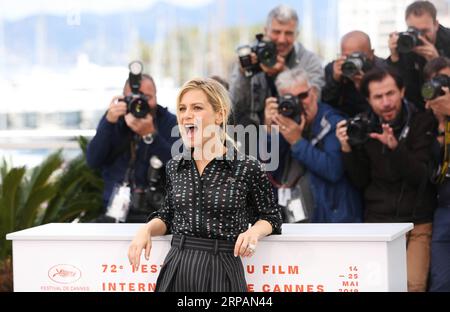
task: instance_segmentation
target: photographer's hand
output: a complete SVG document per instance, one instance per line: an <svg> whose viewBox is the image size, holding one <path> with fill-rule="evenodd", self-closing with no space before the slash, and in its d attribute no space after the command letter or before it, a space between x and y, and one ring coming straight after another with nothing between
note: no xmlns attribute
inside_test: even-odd
<svg viewBox="0 0 450 312"><path fill-rule="evenodd" d="M351 79L353 82L357 90L361 89L360 88L360 86L362 79L363 75L364 77L364 72L360 71L360 72L354 75Z"/></svg>
<svg viewBox="0 0 450 312"><path fill-rule="evenodd" d="M117 123L117 122L120 117L125 115L127 110L127 107L125 102L121 101L123 98L123 96L114 96L109 106L106 116L107 121L111 123Z"/></svg>
<svg viewBox="0 0 450 312"><path fill-rule="evenodd" d="M346 56L342 56L340 57L334 61L333 66L333 80L339 83L342 77L342 66L346 59Z"/></svg>
<svg viewBox="0 0 450 312"><path fill-rule="evenodd" d="M260 66L263 71L269 76L274 76L281 72L285 69L285 58L279 55L277 55L277 61L273 67L268 67L261 63Z"/></svg>
<svg viewBox="0 0 450 312"><path fill-rule="evenodd" d="M439 115L450 116L450 92L448 87L443 87L445 94L434 99L426 102L426 108L431 108L436 115Z"/></svg>
<svg viewBox="0 0 450 312"><path fill-rule="evenodd" d="M278 111L278 106L277 99L274 97L270 97L265 100L264 120L264 124L265 124L267 128L267 130L270 134L270 128L273 124L273 118L277 115Z"/></svg>
<svg viewBox="0 0 450 312"><path fill-rule="evenodd" d="M389 149L393 150L397 148L398 144L398 142L394 135L393 130L388 124L383 124L382 126L382 130L383 130L382 134L376 133L370 133L369 136L374 139L379 140L382 144L386 145Z"/></svg>
<svg viewBox="0 0 450 312"><path fill-rule="evenodd" d="M257 60L258 61L256 53L252 52L250 54L251 63L254 65L257 64ZM242 74L245 72L245 69L243 68L241 63L239 57L238 58L239 69Z"/></svg>
<svg viewBox="0 0 450 312"><path fill-rule="evenodd" d="M156 132L156 128L154 124L153 118L151 114L147 114L144 118L138 118L134 117L131 113L129 113L125 115L125 121L129 128L134 132L140 136L145 136L149 134L152 134Z"/></svg>
<svg viewBox="0 0 450 312"><path fill-rule="evenodd" d="M438 57L439 57L439 54L436 48L425 36L421 35L419 35L419 39L423 42L423 45L417 46L412 50L414 52L422 56L428 61L429 61Z"/></svg>
<svg viewBox="0 0 450 312"><path fill-rule="evenodd" d="M279 114L274 117L275 124L279 125L280 132L282 135L290 145L294 144L302 138L302 133L304 128L306 124L306 119L302 113L301 118L300 124L298 124L292 119Z"/></svg>
<svg viewBox="0 0 450 312"><path fill-rule="evenodd" d="M398 32L393 32L389 34L389 38L388 45L391 53L390 58L393 63L397 63L399 60L399 55L397 50L398 44L398 40L399 36Z"/></svg>
<svg viewBox="0 0 450 312"><path fill-rule="evenodd" d="M336 136L339 141L341 145L341 151L344 153L348 153L352 151L351 147L348 142L349 136L348 138L347 131L347 120L343 120L336 124Z"/></svg>

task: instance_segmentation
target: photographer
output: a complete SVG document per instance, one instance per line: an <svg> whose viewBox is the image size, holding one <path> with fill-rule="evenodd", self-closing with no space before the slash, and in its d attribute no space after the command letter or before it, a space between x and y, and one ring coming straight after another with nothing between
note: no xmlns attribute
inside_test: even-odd
<svg viewBox="0 0 450 312"><path fill-rule="evenodd" d="M103 197L105 212L108 217L103 216L97 221L106 222L115 222L118 217L111 216L111 206L118 195L125 196L125 203L129 203L130 210L128 214L124 211L127 222L144 222L149 213L159 207L149 207L149 203L144 201L140 196L153 195L145 193L149 184L149 175L156 175L149 170L149 163L152 156L160 158L155 167L159 167L171 158L171 148L173 143L177 138L171 136L172 128L176 126L176 117L165 108L157 104L156 87L151 76L142 73L137 84L128 79L124 87L123 96L117 96L113 98L106 113L100 121L95 135L87 148L87 162L90 167L100 169L105 183ZM164 179L164 169L156 168L150 168L150 170L158 170ZM134 93L138 95L133 101L130 96ZM146 101L136 104L140 99L139 95ZM135 84L136 91L132 93L132 86ZM136 78L130 72L130 78ZM163 195L152 194L162 198ZM159 181L163 185L164 181Z"/></svg>
<svg viewBox="0 0 450 312"><path fill-rule="evenodd" d="M359 193L351 186L344 173L339 143L334 132L336 124L343 119L339 113L326 104L318 102L317 90L311 86L306 71L299 67L282 72L277 78L276 85L280 95L279 99L272 97L267 98L265 102L265 122L267 131L277 131L269 127L273 125L279 126L279 151L275 151L270 148L272 157L279 157L280 164L276 170L269 174L272 183L278 194L278 203L282 207L284 222L313 222L320 223L343 222L362 222L362 201ZM272 144L269 139L269 145L276 146Z"/></svg>
<svg viewBox="0 0 450 312"><path fill-rule="evenodd" d="M400 33L396 32L391 33L389 37L389 47L391 54L387 61L398 70L405 83L405 97L418 106L419 110L424 110L424 101L420 93L420 89L424 82L423 70L426 63L427 62L440 56L450 57L450 29L443 27L436 18L437 13L436 9L432 3L428 1L416 1L409 5L406 10L405 17L408 31Z"/></svg>
<svg viewBox="0 0 450 312"><path fill-rule="evenodd" d="M341 40L341 57L328 64L325 68L325 79L326 83L322 90L322 100L350 117L352 117L369 109L369 104L366 99L359 91L360 84L363 74L375 66L380 67L385 65L384 60L374 55L369 36L365 33L361 31L352 31L343 36Z"/></svg>
<svg viewBox="0 0 450 312"><path fill-rule="evenodd" d="M258 125L263 124L264 120L264 100L268 97L278 95L274 83L277 75L286 68L292 68L295 66L300 66L306 70L311 78L311 84L320 95L320 90L324 83L323 78L323 68L320 60L318 56L304 48L303 45L295 41L298 34L298 18L297 13L293 9L283 5L275 7L269 14L265 28L265 37L271 41L265 45L270 45L275 44L276 48L276 55L270 67L260 62L257 65L258 72L249 77L246 76L240 62L237 62L233 70L230 81L230 91L237 124L246 126L251 124ZM255 53L250 54L254 64L257 58ZM268 50L267 54L271 55Z"/></svg>
<svg viewBox="0 0 450 312"><path fill-rule="evenodd" d="M439 164L436 178L438 193L438 205L434 215L431 248L430 278L429 291L450 292L450 180L449 163L450 131L449 127L450 105L450 58L439 57L429 62L424 69L424 74L428 81L428 86L424 85L421 92L426 100L426 107L432 109L439 124L438 128L437 143L435 147L436 163Z"/></svg>
<svg viewBox="0 0 450 312"><path fill-rule="evenodd" d="M391 69L383 68L375 68L364 75L361 84L361 91L367 98L372 110L362 115L358 126L355 120L341 121L337 126L336 135L340 142L346 171L353 184L364 191L365 209L364 221L372 223L397 222L414 222L414 229L407 234L407 259L408 291L425 291L429 266L429 254L431 238L433 212L435 205L435 190L428 177L428 169L431 159L430 151L434 138L435 121L431 114L418 111L414 105L404 99L404 89L401 77Z"/></svg>

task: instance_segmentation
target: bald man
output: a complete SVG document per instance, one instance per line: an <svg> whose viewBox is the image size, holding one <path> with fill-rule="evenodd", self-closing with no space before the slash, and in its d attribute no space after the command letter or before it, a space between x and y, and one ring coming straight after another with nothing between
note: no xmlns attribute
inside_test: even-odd
<svg viewBox="0 0 450 312"><path fill-rule="evenodd" d="M367 34L361 31L353 31L344 35L341 40L341 56L336 60L328 64L325 69L325 76L326 84L322 91L322 100L344 113L349 117L353 117L356 115L365 111L369 108L369 104L366 99L359 91L359 87L363 74L375 66L385 66L384 60L374 55L374 51L371 46L370 38ZM352 75L347 74L343 75L342 66L346 61L348 57L357 53L365 60L363 68L358 72Z"/></svg>

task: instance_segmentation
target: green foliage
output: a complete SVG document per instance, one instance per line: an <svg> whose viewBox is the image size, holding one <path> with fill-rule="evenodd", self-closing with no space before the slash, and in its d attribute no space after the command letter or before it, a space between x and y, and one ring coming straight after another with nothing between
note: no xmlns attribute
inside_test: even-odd
<svg viewBox="0 0 450 312"><path fill-rule="evenodd" d="M65 169L58 181L56 196L50 200L48 206L42 219L42 223L55 222L54 220L59 220L59 222L68 222L78 217L80 218L80 221L87 221L96 217L99 213L102 207L102 200L101 195L103 187L103 181L98 173L91 171L87 166L85 160L85 152L87 143L84 138L80 138L79 142L84 154L72 160Z"/></svg>
<svg viewBox="0 0 450 312"><path fill-rule="evenodd" d="M103 181L97 172L93 172L86 164L85 157L87 142L86 138L80 137L78 141L82 152L79 156L65 164L61 149L50 155L38 166L29 170L25 167L11 168L4 159L0 164L0 262L11 256L11 243L5 240L5 235L8 233L51 222L70 222L78 218L81 222L92 219L98 215L102 207L102 197Z"/></svg>

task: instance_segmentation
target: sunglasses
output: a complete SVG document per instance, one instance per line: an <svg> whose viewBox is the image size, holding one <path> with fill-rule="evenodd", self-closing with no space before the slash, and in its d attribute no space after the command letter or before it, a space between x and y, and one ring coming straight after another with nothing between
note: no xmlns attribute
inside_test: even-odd
<svg viewBox="0 0 450 312"><path fill-rule="evenodd" d="M308 90L297 95L297 96L300 101L305 100L309 95L309 91L310 93L311 89L310 87Z"/></svg>

